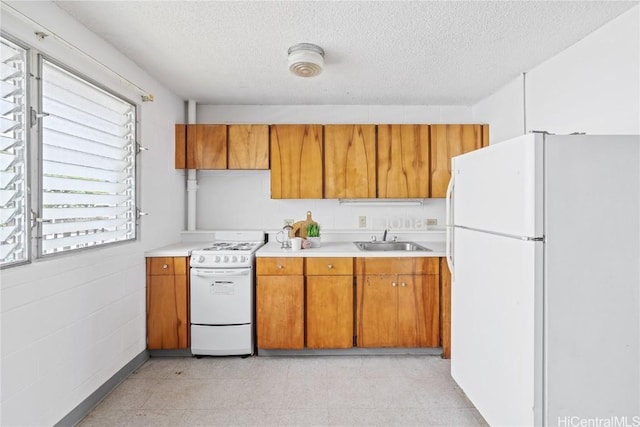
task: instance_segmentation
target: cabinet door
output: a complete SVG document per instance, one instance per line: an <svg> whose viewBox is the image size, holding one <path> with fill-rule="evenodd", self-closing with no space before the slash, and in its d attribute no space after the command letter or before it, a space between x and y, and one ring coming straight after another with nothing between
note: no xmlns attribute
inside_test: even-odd
<svg viewBox="0 0 640 427"><path fill-rule="evenodd" d="M148 275L147 280L147 349L183 349L189 347L188 336L189 323L188 316L188 288L186 275Z"/></svg>
<svg viewBox="0 0 640 427"><path fill-rule="evenodd" d="M439 314L438 275L398 275L398 337L397 346L402 347L436 347L440 345L439 334Z"/></svg>
<svg viewBox="0 0 640 427"><path fill-rule="evenodd" d="M351 348L353 344L353 276L308 276L306 280L306 327L307 335L306 340L308 348L320 349L343 348Z"/></svg>
<svg viewBox="0 0 640 427"><path fill-rule="evenodd" d="M175 169L184 169L187 167L186 154L187 149L186 146L186 125L182 124L175 124Z"/></svg>
<svg viewBox="0 0 640 427"><path fill-rule="evenodd" d="M324 125L324 198L376 198L376 125Z"/></svg>
<svg viewBox="0 0 640 427"><path fill-rule="evenodd" d="M427 125L378 125L377 150L378 169L377 174L377 190L379 198L426 198L429 194L429 138Z"/></svg>
<svg viewBox="0 0 640 427"><path fill-rule="evenodd" d="M322 125L272 125L270 129L271 196L275 199L304 198L322 198L323 194L322 161L323 157L322 130Z"/></svg>
<svg viewBox="0 0 640 427"><path fill-rule="evenodd" d="M357 280L357 347L395 347L397 341L398 319L398 290L396 277L388 275L374 275L370 276L359 276Z"/></svg>
<svg viewBox="0 0 640 427"><path fill-rule="evenodd" d="M227 169L227 125L195 124L193 125L187 125L187 169Z"/></svg>
<svg viewBox="0 0 640 427"><path fill-rule="evenodd" d="M303 276L257 276L257 285L256 318L258 348L265 349L302 349L304 345L304 285Z"/></svg>
<svg viewBox="0 0 640 427"><path fill-rule="evenodd" d="M446 191L451 174L451 159L456 156L489 145L489 130L488 125L481 125L471 124L469 125L459 124L457 125L430 125L430 132L431 158L431 186L430 197L435 198L442 198L446 196Z"/></svg>
<svg viewBox="0 0 640 427"><path fill-rule="evenodd" d="M228 169L269 169L269 129L268 125L228 125Z"/></svg>

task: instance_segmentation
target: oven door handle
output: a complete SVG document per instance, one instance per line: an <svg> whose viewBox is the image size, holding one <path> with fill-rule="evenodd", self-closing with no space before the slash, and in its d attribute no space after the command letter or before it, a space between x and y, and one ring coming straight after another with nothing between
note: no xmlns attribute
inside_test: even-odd
<svg viewBox="0 0 640 427"><path fill-rule="evenodd" d="M217 276L245 276L250 274L252 270L251 268L222 269L217 268L201 269L195 268L191 268L191 272L193 275L206 277Z"/></svg>

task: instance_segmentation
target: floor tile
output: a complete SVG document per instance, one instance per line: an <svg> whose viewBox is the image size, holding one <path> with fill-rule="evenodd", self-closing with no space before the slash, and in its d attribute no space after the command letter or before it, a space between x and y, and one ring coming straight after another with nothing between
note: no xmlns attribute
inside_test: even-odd
<svg viewBox="0 0 640 427"><path fill-rule="evenodd" d="M433 425L486 426L484 420L450 376L450 362L434 356L367 356L231 357L171 358L152 358L134 372L81 421L80 426L276 426L429 426Z"/></svg>

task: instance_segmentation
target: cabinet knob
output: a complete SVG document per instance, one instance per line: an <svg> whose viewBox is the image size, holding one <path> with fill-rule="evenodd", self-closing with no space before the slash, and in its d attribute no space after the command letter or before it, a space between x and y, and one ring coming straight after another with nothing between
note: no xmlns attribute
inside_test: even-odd
<svg viewBox="0 0 640 427"><path fill-rule="evenodd" d="M396 282L392 282L391 286L392 284L392 287L396 287L397 285L397 283Z"/></svg>
<svg viewBox="0 0 640 427"><path fill-rule="evenodd" d="M163 264L162 268L165 269L169 268L168 267L168 264Z"/></svg>
<svg viewBox="0 0 640 427"><path fill-rule="evenodd" d="M406 287L406 283L402 282L401 285L401 287Z"/></svg>
<svg viewBox="0 0 640 427"><path fill-rule="evenodd" d="M282 269L285 267L283 265L279 264L277 266L278 269Z"/></svg>
<svg viewBox="0 0 640 427"><path fill-rule="evenodd" d="M328 264L327 266L329 269L333 269L333 265L332 264Z"/></svg>

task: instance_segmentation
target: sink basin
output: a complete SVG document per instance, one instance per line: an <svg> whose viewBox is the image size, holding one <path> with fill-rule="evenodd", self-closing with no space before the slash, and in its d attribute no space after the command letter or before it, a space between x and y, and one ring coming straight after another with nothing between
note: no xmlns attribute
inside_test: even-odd
<svg viewBox="0 0 640 427"><path fill-rule="evenodd" d="M364 242L360 241L361 242L353 242L361 251L432 251L429 249L424 247L413 242L409 242L399 241L395 242L391 241L368 241Z"/></svg>

